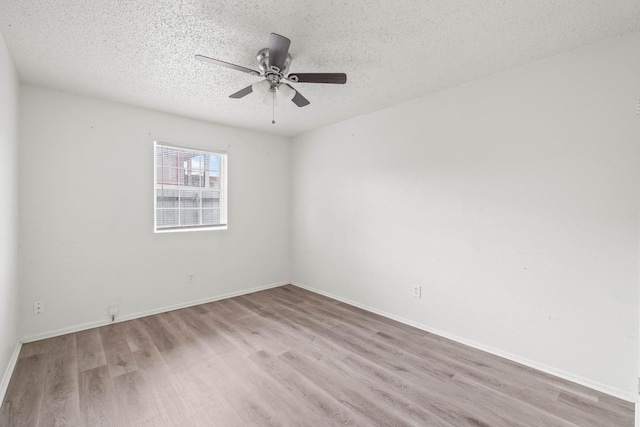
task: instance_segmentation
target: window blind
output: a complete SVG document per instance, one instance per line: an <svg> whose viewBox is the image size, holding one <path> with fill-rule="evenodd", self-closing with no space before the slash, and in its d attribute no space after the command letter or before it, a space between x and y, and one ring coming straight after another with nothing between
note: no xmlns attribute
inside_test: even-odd
<svg viewBox="0 0 640 427"><path fill-rule="evenodd" d="M226 154L178 147L155 143L155 230L165 230L185 228L216 227L226 226Z"/></svg>

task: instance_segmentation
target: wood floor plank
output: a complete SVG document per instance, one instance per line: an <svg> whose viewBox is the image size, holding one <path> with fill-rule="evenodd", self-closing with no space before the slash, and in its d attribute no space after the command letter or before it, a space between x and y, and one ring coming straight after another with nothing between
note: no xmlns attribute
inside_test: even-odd
<svg viewBox="0 0 640 427"><path fill-rule="evenodd" d="M221 414L219 408L215 407L200 407L196 412L196 413L187 417L184 423L185 426L196 427L209 427L214 426L237 427L246 427L247 425L237 414L233 413L230 415L227 413ZM168 424L156 423L152 426L161 426L168 425Z"/></svg>
<svg viewBox="0 0 640 427"><path fill-rule="evenodd" d="M292 297L307 303L312 303L317 306L328 304L335 305L339 303L339 301L320 294L314 293L292 285L285 285L272 290L264 291L265 294L278 296L280 297L288 295Z"/></svg>
<svg viewBox="0 0 640 427"><path fill-rule="evenodd" d="M124 420L130 425L140 425L148 421L161 416L161 412L152 396L151 390L143 377L139 372L134 370L112 378L114 389L118 399L118 407L122 414Z"/></svg>
<svg viewBox="0 0 640 427"><path fill-rule="evenodd" d="M40 426L75 426L80 424L79 392L78 385L78 369L76 351L76 335L64 335L50 339L45 355L46 370Z"/></svg>
<svg viewBox="0 0 640 427"><path fill-rule="evenodd" d="M42 354L45 350L47 346L46 341L48 340L44 339L46 340L42 340L26 343L23 344L19 355L19 359L23 358L27 358L32 356Z"/></svg>
<svg viewBox="0 0 640 427"><path fill-rule="evenodd" d="M138 319L134 319L120 324L122 333L126 336L127 342L131 351L134 352L141 350L148 349L155 346L152 341L151 337L147 334L146 329L142 321Z"/></svg>
<svg viewBox="0 0 640 427"><path fill-rule="evenodd" d="M125 337L132 353L137 370L148 370L159 366L166 367L165 362L150 336L147 333L144 325L140 320L137 319L121 323L121 330Z"/></svg>
<svg viewBox="0 0 640 427"><path fill-rule="evenodd" d="M330 334L334 334L334 331L324 331L336 342L342 342L352 351L356 354L360 354L368 358L375 358L375 350L368 349L360 343L354 341L354 337L357 335L357 331L349 331L349 333L343 336L335 335L331 336ZM456 425L478 425L479 419L470 414L465 417L455 417L449 420ZM521 425L512 420L504 419L504 417L493 418L490 425ZM448 381L455 373L451 371L443 374L434 375L434 378L444 381ZM391 370L400 368L399 367L396 359L392 362L389 362L387 367ZM390 354L395 357L400 354L395 350ZM432 368L430 366L429 373L433 375L438 370L434 369L431 373ZM445 384L435 384L434 386L440 389ZM410 365L404 365L408 367L400 369L407 371ZM416 376L418 372L413 372L412 375Z"/></svg>
<svg viewBox="0 0 640 427"><path fill-rule="evenodd" d="M310 360L293 351L290 351L279 356L279 358L293 368L299 373L306 377L327 392L332 394L342 405L354 411L363 417L367 418L372 425L383 426L402 426L411 425L402 415L388 411L381 407L374 397L368 392L356 386L345 378L338 375L334 372L328 373L320 369Z"/></svg>
<svg viewBox="0 0 640 427"><path fill-rule="evenodd" d="M234 299L224 299L208 304L207 305L210 312L217 315L222 317L231 322L244 317L249 316L255 315L256 314L236 302Z"/></svg>
<svg viewBox="0 0 640 427"><path fill-rule="evenodd" d="M346 365L350 367L361 375L368 377L373 380L382 382L387 387L393 390L432 413L436 417L453 426L465 426L492 425L504 423L504 418L467 406L465 400L455 400L447 393L443 393L441 387L434 387L418 378L409 379L398 371L386 369L364 358L355 355L351 355L341 361Z"/></svg>
<svg viewBox="0 0 640 427"><path fill-rule="evenodd" d="M40 410L43 396L45 372L45 357L41 354L36 354L32 356L19 359L16 365L5 396L0 412L0 425L7 426L36 426L41 416Z"/></svg>
<svg viewBox="0 0 640 427"><path fill-rule="evenodd" d="M76 349L78 369L81 372L106 365L106 361L100 335L98 329L92 329L88 330L82 331L76 333Z"/></svg>
<svg viewBox="0 0 640 427"><path fill-rule="evenodd" d="M310 427L324 424L325 419L314 418L313 413L308 409L309 403L304 400L298 400L293 404L284 387L279 383L271 380L259 366L250 361L247 356L237 357L231 354L227 354L220 357L221 362L225 365L227 370L235 375L236 380L248 385L245 390L246 395L268 412L272 420L277 420L284 424L305 427Z"/></svg>
<svg viewBox="0 0 640 427"><path fill-rule="evenodd" d="M244 353L240 355L228 354L220 356L217 360L221 363L218 375L218 381L225 387L226 391L223 396L226 401L234 408L237 414L247 426L279 426L287 424L280 413L266 405L261 392L257 392L253 389L254 385L248 382L243 381L242 372L232 370L227 368L226 364L226 360L241 357L246 357Z"/></svg>
<svg viewBox="0 0 640 427"><path fill-rule="evenodd" d="M442 412L439 406L430 404L430 402L447 402L447 394L442 392L448 388L451 395L460 390L453 390L450 381L451 373L438 373L436 368L428 367L435 372L428 372L429 376L424 376L424 372L411 365L393 359L389 360L371 348L367 348L360 343L356 343L354 348L349 345L345 345L343 352L347 357L339 358L340 363L335 362L336 356L326 357L327 352L322 349L311 353L311 357L321 362L328 363L328 371L337 373L346 378L352 377L354 381L358 381L367 385L375 395L388 402L398 402L402 400L385 391L395 385L402 396L409 392L407 397L429 413L424 413L403 402L402 407L411 417L420 419L421 421L439 425L450 424L458 426L469 425L474 426L479 424L496 425L521 425L516 423L511 423L504 417L486 410L480 416L473 413L480 407L472 406L461 407L448 403L442 407L452 409L453 414ZM383 389L377 388L376 384L368 382L359 375L353 376L353 369L346 369L342 367L349 358L356 358L370 361L379 365L375 371L376 382L381 382L382 378L390 379L389 372L401 372L407 378L420 390L424 384L427 391L426 396L414 390L405 382L396 380L394 384L382 383ZM343 338L336 335L328 335L340 343ZM429 393L428 390L437 390L437 394ZM351 368L359 366L354 364L346 365ZM343 345L348 343L348 336L346 341L342 341ZM331 330L327 334L334 334Z"/></svg>
<svg viewBox="0 0 640 427"><path fill-rule="evenodd" d="M286 344L273 339L270 333L265 327L264 319L256 314L236 319L232 324L227 322L218 314L210 312L209 317L211 321L218 325L220 329L227 339L235 343L236 346L245 350L248 354L263 350L271 350L277 353L289 350Z"/></svg>
<svg viewBox="0 0 640 427"><path fill-rule="evenodd" d="M138 384L143 383L148 405L159 409L159 415L144 422L141 425L173 425L180 426L180 423L162 424L165 420L182 420L188 413L188 407L183 399L183 394L178 388L172 371L163 356L170 349L162 353L156 347L152 338L147 334L145 323L138 319L123 323L124 330L134 357L137 368L136 373L141 379L136 380Z"/></svg>
<svg viewBox="0 0 640 427"><path fill-rule="evenodd" d="M376 333L378 338L383 337L392 341L395 346L406 349L409 344L408 351L412 351L419 356L427 355L433 359L444 361L448 365L452 365L458 369L462 369L466 373L480 379L491 380L491 375L479 371L469 370L477 365L484 368L512 367L508 364L494 363L492 367L481 362L487 355L474 349L466 348L474 353L465 357L460 357L460 352L452 351L461 361L448 357L451 353L442 350L442 345L435 351L429 352L429 347L422 345L411 346L417 335L421 339L426 337L430 334L417 333L396 328L389 329L385 322L379 322L375 319L373 324L363 329L359 321L363 316L357 310L352 313L357 315L356 319L349 315L339 316L350 320L349 327L359 327L360 331L350 330L350 334L359 332L374 331L377 327L385 331ZM503 381L494 383L495 389L511 395L515 393L527 400L537 403L541 409L549 408L553 409L554 405L548 405L558 397L558 391L550 388L540 390L531 387L531 377L527 375L527 380L517 383L513 387ZM568 418L575 422L589 422L589 419L578 413L574 412ZM509 375L505 377L497 376L501 378L521 377L522 367L509 370ZM317 312L335 317L337 313L333 313L321 309ZM500 362L499 358L492 357L493 360L487 360L487 363ZM540 392L530 397L531 390ZM346 310L338 305L337 310ZM458 343L455 350L462 348ZM443 344L438 336L438 344ZM498 374L505 373L504 368Z"/></svg>
<svg viewBox="0 0 640 427"><path fill-rule="evenodd" d="M578 410L582 412L588 420L588 424L586 422L582 425L588 425L594 426L599 425L604 421L612 425L624 425L625 419L629 419L622 413L608 410L594 404L575 395L564 392L561 392L558 398L558 402L563 402L563 407L573 410Z"/></svg>
<svg viewBox="0 0 640 427"><path fill-rule="evenodd" d="M159 408L160 414L160 418L166 418L174 421L174 425L180 426L183 419L189 415L190 402L186 400L187 396L181 391L179 383L176 377L182 375L182 371L174 374L169 366L165 363L163 358L159 356L159 363L155 363L137 371L143 378L147 386L147 391L146 396L148 400L154 402L155 407Z"/></svg>
<svg viewBox="0 0 640 427"><path fill-rule="evenodd" d="M139 319L140 323L143 324L146 332L153 342L158 350L161 352L175 348L181 345L178 338L171 333L159 315L154 315Z"/></svg>
<svg viewBox="0 0 640 427"><path fill-rule="evenodd" d="M106 363L112 378L131 372L137 369L134 356L128 344L123 324L114 324L102 328L98 328L105 356Z"/></svg>
<svg viewBox="0 0 640 427"><path fill-rule="evenodd" d="M103 365L92 369L85 370L79 373L79 400L82 425L91 426L113 426L126 425L126 420L121 417L121 410L107 365Z"/></svg>
<svg viewBox="0 0 640 427"><path fill-rule="evenodd" d="M23 345L0 411L0 426L99 425L136 426L376 426L472 426L547 427L633 426L634 404L548 374L288 284L281 287L119 323Z"/></svg>
<svg viewBox="0 0 640 427"><path fill-rule="evenodd" d="M439 372L443 372L446 374L437 376L440 380L447 381L455 375L455 370L449 368L449 364L454 361L445 358L445 363L440 359L436 358L434 362L441 362L435 365L430 365L426 370L431 374ZM344 331L345 326L344 323L341 327L345 333L345 336L341 338L337 337L332 337L332 342L339 342L343 341L350 345L354 345L353 337L359 334L365 334L375 331L375 329L364 328L347 329L349 330ZM553 393L548 390L543 390L546 400L541 403L541 408L544 409L553 408L553 405L548 405L557 398L558 392ZM591 420L587 418L578 416L568 417L582 423L581 425L590 425ZM410 345L397 342L396 348L404 349L416 350ZM395 359L394 363L387 366L390 369L398 367L397 359L395 356L398 349L395 349L391 354ZM403 340L411 344L415 338L421 336L421 334L411 334ZM423 351L425 346L416 346L421 350L415 352L417 356L434 355ZM503 418L498 417L492 421L494 425L497 422L507 425L511 422ZM555 423L549 425L562 425L562 420L557 420L556 421L552 414L549 423ZM458 363L453 365L456 366L465 373L469 372L468 367ZM505 388L504 381L496 383L496 390L503 392L505 391L500 388ZM368 350L361 347L351 347L352 351L366 352L369 357ZM452 419L450 420L458 425L462 425L464 424L463 420L457 419ZM290 312L285 314L287 318L295 318L295 315ZM311 321L307 316L304 320L308 326ZM325 353L331 353L326 348L320 349ZM482 376L483 379L491 381L491 377ZM510 391L514 392L519 390L515 389L510 390L507 386L506 391ZM348 322L349 326L354 327L353 322ZM279 310L288 310L283 307L279 307ZM529 389L528 384L525 384L525 389ZM470 416L469 420L476 420ZM323 331L327 334L331 332L328 331ZM315 340L316 344L321 341ZM321 327L318 323L316 327ZM472 368L476 364L471 364ZM512 420L511 423L516 423ZM369 338L365 336L364 338Z"/></svg>
<svg viewBox="0 0 640 427"><path fill-rule="evenodd" d="M344 325L333 328L331 333L335 334L333 338L352 350L354 354L373 361L387 369L394 369L404 371L414 378L418 378L422 381L430 384L441 392L448 391L455 396L464 395L464 388L473 388L467 384L463 385L455 384L453 380L457 374L455 370L446 364L438 363L433 360L419 358L401 349L371 340L361 336L354 335L354 330ZM501 419L500 423L496 420L492 421L492 425L502 425L506 426L517 425L527 425L517 417L511 417L507 412L503 417L499 413L501 406L495 406L495 401L499 400L500 396L495 395L490 398L485 398L482 406L487 409L494 408L494 414ZM562 425L550 418L547 423L541 425ZM476 389L468 393L480 397ZM523 411L527 408L522 404L519 411ZM543 419L545 414L540 414ZM475 406L474 410L479 409Z"/></svg>
<svg viewBox="0 0 640 427"><path fill-rule="evenodd" d="M555 403L561 391L550 387L532 387L531 378L519 374L503 375L489 366L477 362L478 358L475 363L464 363L457 359L451 358L444 352L439 352L411 340L402 340L385 334L379 333L371 336L395 347L400 348L416 356L433 362L433 366L442 369L449 369L450 374L454 372L463 378L482 384L498 393L511 397L515 397L528 404L535 406L538 410L560 417L569 422L579 425L591 425L595 419L582 411L564 409L560 411Z"/></svg>
<svg viewBox="0 0 640 427"><path fill-rule="evenodd" d="M277 358L269 354L265 350L249 356L251 359L275 380L286 388L299 400L309 402L311 411L322 420L323 425L332 426L347 426L364 425L369 424L367 420L359 414L350 412L337 401L330 394L318 387L311 381L294 370Z"/></svg>
<svg viewBox="0 0 640 427"><path fill-rule="evenodd" d="M174 333L182 335L187 340L187 345L191 346L191 342L196 347L202 345L206 347L201 350L205 355L211 352L217 355L226 353L235 349L235 346L225 338L211 325L207 321L207 317L203 315L209 312L200 312L188 308L175 312Z"/></svg>
<svg viewBox="0 0 640 427"><path fill-rule="evenodd" d="M185 416L193 420L196 425L202 425L215 416L216 422L208 425L243 425L242 419L224 397L226 388L231 386L223 383L219 376L219 369L227 369L223 362L217 358L200 364L190 366L176 374L172 375L172 381L178 394L185 403Z"/></svg>
<svg viewBox="0 0 640 427"><path fill-rule="evenodd" d="M212 358L216 357L217 353L203 341L198 333L190 328L182 319L184 312L179 314L171 313L165 313L163 320L168 330L180 340L180 345L162 352L161 354L167 364L173 372L177 372L187 367L195 365Z"/></svg>

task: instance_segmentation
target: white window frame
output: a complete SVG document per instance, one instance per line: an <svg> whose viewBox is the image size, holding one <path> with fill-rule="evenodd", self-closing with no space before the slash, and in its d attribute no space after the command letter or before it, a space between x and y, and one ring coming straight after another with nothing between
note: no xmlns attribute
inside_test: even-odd
<svg viewBox="0 0 640 427"><path fill-rule="evenodd" d="M154 212L153 223L154 233L215 230L226 230L228 226L227 221L227 153L223 151L206 150L175 145L158 141L154 141L153 193L154 205ZM181 225L170 227L157 227L157 215L158 211L157 200L157 190L167 188L167 185L162 186L157 183L157 147L163 147L191 152L196 154L211 155L220 155L220 183L219 188L201 187L201 191L220 191L220 224L186 225ZM184 187L176 185L174 189L178 190ZM202 208L202 197L200 197L200 211ZM185 187L191 190L194 187ZM202 211L199 217L202 218Z"/></svg>

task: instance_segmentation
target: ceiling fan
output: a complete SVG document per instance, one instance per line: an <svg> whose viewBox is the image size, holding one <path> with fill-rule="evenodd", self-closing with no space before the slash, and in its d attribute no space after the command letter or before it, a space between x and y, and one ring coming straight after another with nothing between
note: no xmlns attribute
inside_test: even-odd
<svg viewBox="0 0 640 427"><path fill-rule="evenodd" d="M255 91L263 93L268 96L272 96L275 101L275 91L279 92L299 107L303 107L311 103L289 84L285 82L300 83L313 83L346 84L347 77L345 73L297 73L287 74L292 60L289 50L290 39L275 33L270 33L269 42L269 47L260 50L257 55L258 65L261 71L251 69L201 55L195 55L196 60L209 63L247 73L251 75L264 77L264 80L249 86L231 95L230 98L241 98Z"/></svg>

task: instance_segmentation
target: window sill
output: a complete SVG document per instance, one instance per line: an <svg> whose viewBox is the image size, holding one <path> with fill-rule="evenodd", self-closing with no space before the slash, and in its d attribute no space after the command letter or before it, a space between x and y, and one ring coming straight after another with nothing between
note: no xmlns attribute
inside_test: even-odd
<svg viewBox="0 0 640 427"><path fill-rule="evenodd" d="M206 231L210 231L227 230L227 225L222 225L218 226L212 226L190 227L167 228L165 229L155 229L153 233L159 234L168 233L183 232Z"/></svg>

